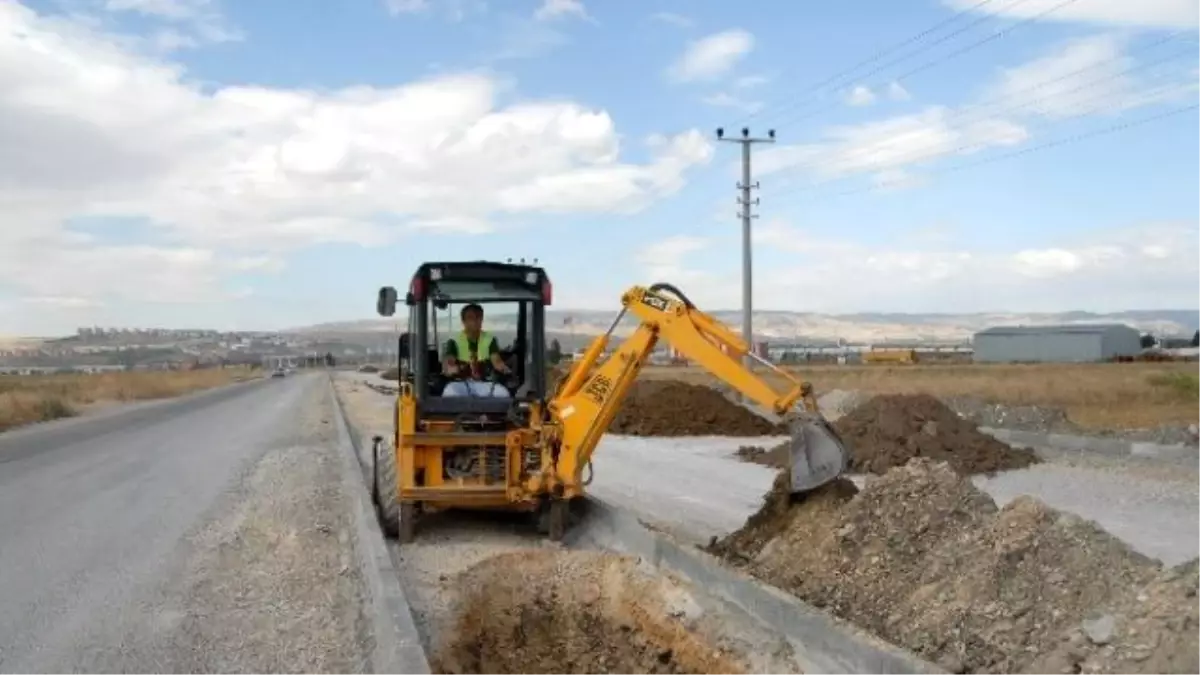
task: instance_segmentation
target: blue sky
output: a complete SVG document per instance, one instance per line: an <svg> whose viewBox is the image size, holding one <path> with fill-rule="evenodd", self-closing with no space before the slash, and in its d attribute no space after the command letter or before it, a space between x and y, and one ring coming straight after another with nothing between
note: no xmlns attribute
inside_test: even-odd
<svg viewBox="0 0 1200 675"><path fill-rule="evenodd" d="M288 0L40 0L0 6L0 145L0 195L8 212L0 241L0 334L52 334L91 324L274 328L370 316L379 284L403 285L421 260L536 257L551 271L560 307L613 308L629 284L671 280L711 310L740 306L740 226L736 213L739 147L714 141L713 129L777 131L776 144L756 146L755 301L758 308L829 312L1197 308L1199 189L1196 6L1192 0L940 0L724 3L713 0Z"/></svg>

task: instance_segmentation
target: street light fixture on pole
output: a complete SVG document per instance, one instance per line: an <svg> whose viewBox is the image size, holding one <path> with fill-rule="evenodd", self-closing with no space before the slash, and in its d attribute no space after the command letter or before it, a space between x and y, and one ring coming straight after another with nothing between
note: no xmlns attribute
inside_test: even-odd
<svg viewBox="0 0 1200 675"><path fill-rule="evenodd" d="M723 128L718 128L715 133L718 141L740 143L742 151L742 179L738 186L742 194L738 201L742 208L740 214L742 222L743 294L743 338L752 352L754 348L752 321L752 265L751 242L751 220L759 217L751 212L751 208L759 203L759 199L750 200L751 190L760 188L758 183L751 184L751 145L758 143L775 143L775 129L769 129L767 138L751 137L749 128L741 128L741 138L725 138ZM748 368L752 365L753 360L746 356L745 363Z"/></svg>

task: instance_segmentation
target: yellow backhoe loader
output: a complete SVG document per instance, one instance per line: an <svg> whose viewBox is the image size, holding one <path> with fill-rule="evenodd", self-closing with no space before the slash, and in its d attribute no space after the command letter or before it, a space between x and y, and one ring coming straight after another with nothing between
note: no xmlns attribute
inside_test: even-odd
<svg viewBox="0 0 1200 675"><path fill-rule="evenodd" d="M403 300L409 309L408 331L400 336L401 369L392 442L376 436L373 448L373 497L386 535L411 542L423 514L444 508L521 510L536 515L539 528L553 540L561 540L568 525L568 503L582 496L591 480L591 457L657 342L665 339L680 355L701 366L788 425L791 436L791 475L793 492L807 492L840 476L847 466L847 452L834 430L819 414L811 386L752 354L743 340L713 318L697 309L680 291L667 284L631 287L621 298L622 310L606 334L595 339L552 392L547 392L545 309L552 301L552 285L543 268L521 264L486 262L423 263L414 275ZM505 390L498 396L445 396L448 378L441 373L441 348L458 329L450 307L467 303L490 307L497 303L515 305L512 341L499 350L509 372L494 383ZM788 383L787 391L778 392L741 363L748 356ZM399 298L393 286L380 289L376 308L381 316L394 316ZM627 313L641 321L633 333L610 351L613 331Z"/></svg>

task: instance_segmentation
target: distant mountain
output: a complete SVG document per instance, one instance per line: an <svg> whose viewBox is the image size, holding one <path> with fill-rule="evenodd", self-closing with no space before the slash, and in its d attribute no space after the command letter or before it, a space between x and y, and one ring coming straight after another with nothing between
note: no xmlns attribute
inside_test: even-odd
<svg viewBox="0 0 1200 675"><path fill-rule="evenodd" d="M936 314L876 313L828 314L781 311L755 311L753 317L756 339L777 342L829 343L841 340L851 343L967 343L975 332L994 325L1032 325L1122 323L1159 336L1190 337L1200 326L1200 310L1132 310L1111 313L1075 311L1058 313L992 312L988 313ZM547 331L568 349L606 331L617 315L613 311L556 309L547 311ZM391 319L370 319L320 324L282 332L357 342L363 339L373 342L387 339L386 335L395 334L397 324L403 329L406 319ZM515 314L487 316L486 325L494 332L507 334L515 331ZM724 310L710 313L740 333L741 315L739 311ZM438 332L447 334L458 329L457 318L448 316L438 322ZM614 332L619 335L628 334L636 324L633 318L626 317Z"/></svg>

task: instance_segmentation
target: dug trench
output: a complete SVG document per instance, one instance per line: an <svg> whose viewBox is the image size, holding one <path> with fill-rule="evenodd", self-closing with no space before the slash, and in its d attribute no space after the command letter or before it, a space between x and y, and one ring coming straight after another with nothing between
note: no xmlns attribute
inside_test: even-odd
<svg viewBox="0 0 1200 675"><path fill-rule="evenodd" d="M706 550L756 577L916 653L953 672L1200 672L1197 560L1171 568L1138 553L1088 520L1054 510L1032 497L1020 497L1001 508L968 480L970 475L1026 466L1035 460L1031 453L999 444L928 396L890 396L876 398L834 422L852 452L852 469L869 475L862 490L845 478L799 500L789 495L786 474L781 472L761 508L737 531L710 544ZM742 458L771 466L784 466L784 450L742 449Z"/></svg>
<svg viewBox="0 0 1200 675"><path fill-rule="evenodd" d="M546 542L527 519L518 516L444 512L422 523L416 541L402 546L390 545L390 551L433 673L527 673L532 672L665 673L802 672L786 639L765 633L755 621L737 609L712 598L689 583L632 557L606 551L576 550ZM361 440L389 430L391 409L386 398L360 384L340 378L334 382L352 432Z"/></svg>
<svg viewBox="0 0 1200 675"><path fill-rule="evenodd" d="M432 650L431 665L436 673L686 673L800 672L786 643L762 635L753 624L695 591L689 584L630 557L605 552L540 550L515 552L491 557L453 578L452 608Z"/></svg>

